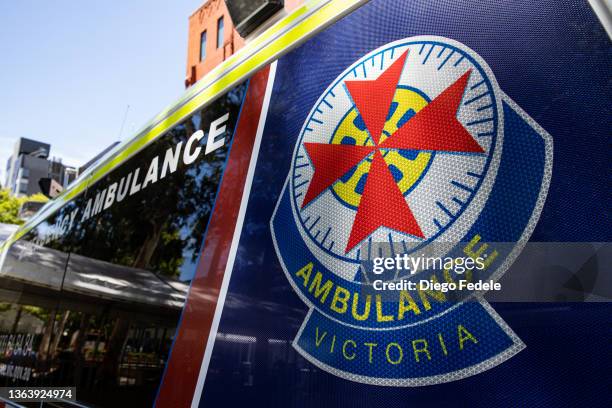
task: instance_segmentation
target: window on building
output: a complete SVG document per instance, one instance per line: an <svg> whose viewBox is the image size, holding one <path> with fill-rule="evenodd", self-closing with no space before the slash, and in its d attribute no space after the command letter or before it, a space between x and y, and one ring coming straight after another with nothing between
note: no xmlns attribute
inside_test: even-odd
<svg viewBox="0 0 612 408"><path fill-rule="evenodd" d="M21 194L27 194L28 192L28 181L26 180L19 180L18 186L19 184L19 188L18 192Z"/></svg>
<svg viewBox="0 0 612 408"><path fill-rule="evenodd" d="M224 32L223 34L224 28L224 21L223 16L218 19L217 26L217 48L219 48L223 47L224 39Z"/></svg>
<svg viewBox="0 0 612 408"><path fill-rule="evenodd" d="M200 61L202 61L205 59L206 55L206 49L207 35L206 31L204 31L201 33L200 42Z"/></svg>

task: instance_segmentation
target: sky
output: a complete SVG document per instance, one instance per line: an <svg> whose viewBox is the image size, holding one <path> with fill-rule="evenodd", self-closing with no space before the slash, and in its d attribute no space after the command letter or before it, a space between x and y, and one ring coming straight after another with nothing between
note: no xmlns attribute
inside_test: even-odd
<svg viewBox="0 0 612 408"><path fill-rule="evenodd" d="M69 0L20 0L16 1L0 1L0 180L3 184L6 162L18 137L25 137L52 144L50 156L59 157L67 165L80 166L115 141L128 139L150 119L177 99L184 91L187 52L188 18L205 0L123 0L119 1ZM127 109L125 124L121 131Z"/></svg>

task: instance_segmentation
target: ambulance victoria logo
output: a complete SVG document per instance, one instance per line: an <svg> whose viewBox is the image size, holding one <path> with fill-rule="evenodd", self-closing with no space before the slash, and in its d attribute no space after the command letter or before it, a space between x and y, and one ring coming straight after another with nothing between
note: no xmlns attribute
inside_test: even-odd
<svg viewBox="0 0 612 408"><path fill-rule="evenodd" d="M310 309L292 345L308 360L324 370L349 380L382 385L418 386L455 380L490 369L526 347L480 295L458 301L439 291L398 291L389 297L362 290L371 282L361 266L379 254L381 242L391 254L416 254L428 250L436 253L486 258L484 270L468 272L465 279L498 279L519 253L535 226L547 192L552 163L552 139L500 89L490 68L475 52L455 40L423 35L390 43L361 57L332 82L312 108L303 125L294 150L291 169L270 224L277 254L290 284ZM458 278L446 270L419 271L418 276L440 282L451 282ZM394 279L406 278L398 271Z"/></svg>

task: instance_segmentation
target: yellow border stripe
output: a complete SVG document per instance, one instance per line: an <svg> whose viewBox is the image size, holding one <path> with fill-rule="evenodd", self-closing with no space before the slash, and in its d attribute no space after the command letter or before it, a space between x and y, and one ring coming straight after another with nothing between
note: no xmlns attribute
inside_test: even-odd
<svg viewBox="0 0 612 408"><path fill-rule="evenodd" d="M330 1L321 6L326 0L316 0L300 7L274 25L214 69L189 89L185 93L179 100L154 118L153 122L160 120L149 131L125 143L117 153L95 166L90 175L85 177L79 182L66 190L32 219L18 230L0 247L0 252L19 239L54 211L81 193L90 185L98 181L115 168L123 163L151 142L192 113L204 106L266 64L277 58L318 30L325 27L366 2L368 0L340 0ZM242 63L238 62L250 54L254 53ZM309 15L308 11L321 7ZM263 45L273 39L267 46ZM280 34L275 40L274 36ZM173 111L177 106L181 107Z"/></svg>

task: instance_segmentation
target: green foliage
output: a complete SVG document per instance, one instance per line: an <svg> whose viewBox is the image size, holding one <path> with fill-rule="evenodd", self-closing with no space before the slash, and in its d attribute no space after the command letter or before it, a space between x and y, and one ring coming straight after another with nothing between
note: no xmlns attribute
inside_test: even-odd
<svg viewBox="0 0 612 408"><path fill-rule="evenodd" d="M43 203L48 201L50 199L41 193L37 193L25 198L24 197L24 201L33 202L41 202Z"/></svg>
<svg viewBox="0 0 612 408"><path fill-rule="evenodd" d="M8 189L2 189L0 192L0 222L10 224L21 224L24 222L18 218L18 214L22 201L18 198L11 196Z"/></svg>
<svg viewBox="0 0 612 408"><path fill-rule="evenodd" d="M13 224L21 225L24 222L18 216L19 210L22 204L27 201L44 202L48 201L48 198L42 194L38 193L28 197L16 197L11 195L8 189L0 189L0 223Z"/></svg>
<svg viewBox="0 0 612 408"><path fill-rule="evenodd" d="M22 309L27 313L35 317L36 317L42 321L46 321L49 318L50 312L49 310L40 307L32 306L23 306Z"/></svg>

